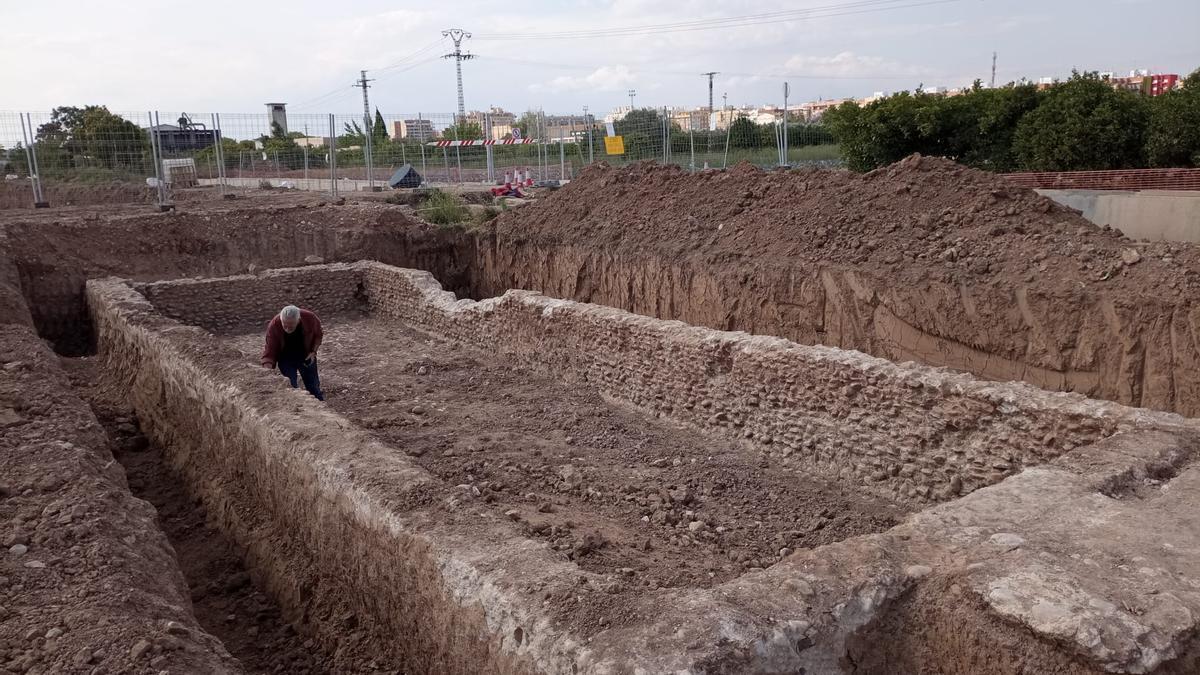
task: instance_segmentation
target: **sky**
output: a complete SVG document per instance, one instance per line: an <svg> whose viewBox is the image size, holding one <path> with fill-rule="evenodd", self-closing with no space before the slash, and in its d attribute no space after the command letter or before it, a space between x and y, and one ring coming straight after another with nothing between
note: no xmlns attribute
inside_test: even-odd
<svg viewBox="0 0 1200 675"><path fill-rule="evenodd" d="M993 51L997 52L997 82L1068 75L1073 68L1125 73L1134 68L1185 74L1200 67L1200 2L1193 0L674 0L667 2L644 0L383 2L374 0L266 2L127 0L117 3L88 1L22 2L0 0L5 58L0 74L0 111L45 111L60 105L103 104L115 111L156 110L262 114L265 101L287 102L289 114L362 113L361 91L351 85L363 68L369 72L371 104L387 114L453 113L457 104L454 61L438 57L454 49L440 31L458 27L473 34L463 45L475 58L462 63L467 110L497 106L516 112L539 108L551 113L605 112L630 102L627 91L634 88L636 106L695 106L708 104L707 71L715 71L715 104L744 105L782 104L782 83L791 85L790 103L937 86L959 86L990 78ZM717 29L594 36L594 31L769 14Z"/></svg>

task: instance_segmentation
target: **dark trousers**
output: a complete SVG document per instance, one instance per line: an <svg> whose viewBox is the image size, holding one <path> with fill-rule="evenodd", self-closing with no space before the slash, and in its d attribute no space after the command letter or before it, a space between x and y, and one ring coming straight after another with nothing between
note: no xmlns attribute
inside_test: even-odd
<svg viewBox="0 0 1200 675"><path fill-rule="evenodd" d="M298 376L302 381L307 391L319 400L324 401L324 395L320 387L316 357L310 361L306 362L292 362L280 360L278 364L278 368L284 376L288 378L293 388L298 388Z"/></svg>

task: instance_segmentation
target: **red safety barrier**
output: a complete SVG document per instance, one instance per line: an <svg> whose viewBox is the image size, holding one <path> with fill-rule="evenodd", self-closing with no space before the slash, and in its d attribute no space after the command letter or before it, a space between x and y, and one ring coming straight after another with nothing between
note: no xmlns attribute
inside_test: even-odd
<svg viewBox="0 0 1200 675"><path fill-rule="evenodd" d="M1008 180L1024 187L1043 189L1125 190L1200 190L1200 169L1187 169L1167 168L1155 169L1060 172L1037 172L1001 174Z"/></svg>

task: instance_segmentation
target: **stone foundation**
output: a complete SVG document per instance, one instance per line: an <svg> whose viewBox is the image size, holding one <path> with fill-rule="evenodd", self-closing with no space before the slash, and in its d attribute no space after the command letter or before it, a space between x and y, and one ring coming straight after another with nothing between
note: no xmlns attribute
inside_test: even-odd
<svg viewBox="0 0 1200 675"><path fill-rule="evenodd" d="M89 282L88 297L106 370L127 386L140 418L222 527L245 548L250 566L301 625L333 610L351 610L406 671L586 673L661 672L864 672L882 672L915 663L935 664L946 673L1005 673L1194 672L1196 616L1200 616L1200 528L1195 527L1197 427L1183 418L905 364L897 365L861 354L692 327L517 291L482 302L457 301L427 274L369 262L275 271L206 282L182 281L132 285L115 279ZM200 326L227 326L290 302L335 310L369 309L532 366L655 413L773 452L811 457L811 471L908 500L938 503L889 531L795 553L772 567L711 588L659 589L640 598L635 620L584 639L554 622L531 587L559 592L604 581L561 559L502 519L478 513L469 533L452 526L439 504L444 486L393 448L384 447L310 397L286 388L244 355L224 347ZM1005 644L1021 644L1020 652L989 653Z"/></svg>

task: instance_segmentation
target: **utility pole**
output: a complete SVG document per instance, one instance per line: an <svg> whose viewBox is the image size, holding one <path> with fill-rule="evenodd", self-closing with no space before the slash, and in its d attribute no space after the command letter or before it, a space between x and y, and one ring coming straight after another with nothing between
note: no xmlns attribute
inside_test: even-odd
<svg viewBox="0 0 1200 675"><path fill-rule="evenodd" d="M588 154L588 164L592 164L594 160L593 131L594 123L589 117L588 112L589 109L587 105L583 105L584 121L587 126L587 133L589 153Z"/></svg>
<svg viewBox="0 0 1200 675"><path fill-rule="evenodd" d="M994 51L993 54L991 76L991 81L990 88L995 88L996 70L997 56L997 52Z"/></svg>
<svg viewBox="0 0 1200 675"><path fill-rule="evenodd" d="M714 76L719 73L715 70L701 74L708 77L708 112L709 116L706 131L713 129L715 116L713 93L713 86ZM708 152L711 152L712 134L707 134L708 142ZM692 162L694 171L694 157ZM692 126L689 123L689 128Z"/></svg>
<svg viewBox="0 0 1200 675"><path fill-rule="evenodd" d="M364 112L364 125L363 127L365 139L364 148L364 154L367 174L368 190L373 192L374 188L372 166L372 118L370 112L368 93L368 82L373 81L366 78L366 70L360 70L360 79L355 86L361 87L363 96Z"/></svg>
<svg viewBox="0 0 1200 675"><path fill-rule="evenodd" d="M700 74L708 77L708 88L709 96L708 98L710 115L713 111L714 102L713 97L713 86L714 76L719 73L717 70Z"/></svg>
<svg viewBox="0 0 1200 675"><path fill-rule="evenodd" d="M636 90L630 88L627 93L630 99L630 111L632 112L634 108L634 98L636 95Z"/></svg>
<svg viewBox="0 0 1200 675"><path fill-rule="evenodd" d="M461 52L461 43L464 38L472 38L471 33L455 28L442 31L443 36L450 37L454 44L454 51L441 57L455 59L456 67L459 124L465 119L465 108L461 65L462 61L475 58L473 54Z"/></svg>

